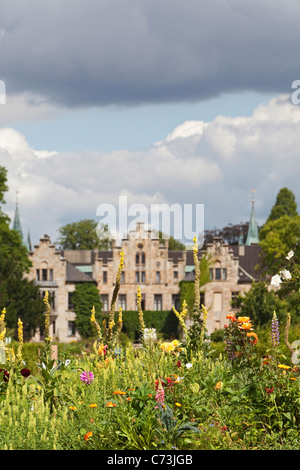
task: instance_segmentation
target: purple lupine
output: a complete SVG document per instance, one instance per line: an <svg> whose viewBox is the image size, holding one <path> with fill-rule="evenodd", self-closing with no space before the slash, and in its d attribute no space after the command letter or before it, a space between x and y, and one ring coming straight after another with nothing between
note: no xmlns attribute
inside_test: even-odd
<svg viewBox="0 0 300 470"><path fill-rule="evenodd" d="M279 345L280 338L279 335L279 322L276 315L275 311L274 310L271 327L272 333L272 343L273 347L275 347Z"/></svg>
<svg viewBox="0 0 300 470"><path fill-rule="evenodd" d="M228 356L231 361L235 359L236 359L237 356L234 342L227 340L226 343L226 349Z"/></svg>

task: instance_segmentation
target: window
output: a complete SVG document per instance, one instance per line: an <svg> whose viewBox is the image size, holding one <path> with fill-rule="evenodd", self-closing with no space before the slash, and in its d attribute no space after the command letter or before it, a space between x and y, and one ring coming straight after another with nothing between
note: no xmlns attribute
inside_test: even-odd
<svg viewBox="0 0 300 470"><path fill-rule="evenodd" d="M73 292L68 292L68 310L72 310L74 309L73 298L72 300Z"/></svg>
<svg viewBox="0 0 300 470"><path fill-rule="evenodd" d="M123 311L126 310L126 294L119 294L119 308L121 307Z"/></svg>
<svg viewBox="0 0 300 470"><path fill-rule="evenodd" d="M121 273L121 279L120 277L121 282L125 282L125 273L123 270Z"/></svg>
<svg viewBox="0 0 300 470"><path fill-rule="evenodd" d="M36 271L36 280L39 281L40 281L40 271L38 268Z"/></svg>
<svg viewBox="0 0 300 470"><path fill-rule="evenodd" d="M54 291L50 292L49 293L49 303L53 311L54 309L55 311L56 305L56 296Z"/></svg>
<svg viewBox="0 0 300 470"><path fill-rule="evenodd" d="M56 323L54 319L52 322L52 331L53 337L55 335L56 331Z"/></svg>
<svg viewBox="0 0 300 470"><path fill-rule="evenodd" d="M136 255L136 265L139 265L140 263L140 256L138 252Z"/></svg>
<svg viewBox="0 0 300 470"><path fill-rule="evenodd" d="M222 280L226 280L227 278L227 270L228 269L224 268L222 270Z"/></svg>
<svg viewBox="0 0 300 470"><path fill-rule="evenodd" d="M175 309L178 311L180 311L180 295L178 294L173 294L172 297L172 305L174 305Z"/></svg>
<svg viewBox="0 0 300 470"><path fill-rule="evenodd" d="M146 309L145 294L142 294L141 303L141 309L144 310Z"/></svg>
<svg viewBox="0 0 300 470"><path fill-rule="evenodd" d="M215 280L221 280L221 269L219 268L215 268Z"/></svg>
<svg viewBox="0 0 300 470"><path fill-rule="evenodd" d="M154 310L157 311L162 310L162 295L160 294L155 294L154 297Z"/></svg>
<svg viewBox="0 0 300 470"><path fill-rule="evenodd" d="M233 308L238 308L237 301L238 295L239 297L239 292L237 291L231 293L231 304Z"/></svg>
<svg viewBox="0 0 300 470"><path fill-rule="evenodd" d="M213 269L211 268L209 269L210 275L210 280L213 280Z"/></svg>
<svg viewBox="0 0 300 470"><path fill-rule="evenodd" d="M142 271L141 274L141 282L144 283L146 282L146 275L145 271Z"/></svg>
<svg viewBox="0 0 300 470"><path fill-rule="evenodd" d="M107 271L103 271L103 283L107 283Z"/></svg>
<svg viewBox="0 0 300 470"><path fill-rule="evenodd" d="M174 271L173 274L173 278L177 280L178 278L178 271Z"/></svg>
<svg viewBox="0 0 300 470"><path fill-rule="evenodd" d="M49 281L53 281L53 269L49 269Z"/></svg>
<svg viewBox="0 0 300 470"><path fill-rule="evenodd" d="M42 269L42 281L47 281L47 269Z"/></svg>
<svg viewBox="0 0 300 470"><path fill-rule="evenodd" d="M140 272L138 271L136 271L135 276L135 282L138 283L140 282Z"/></svg>
<svg viewBox="0 0 300 470"><path fill-rule="evenodd" d="M106 312L109 311L109 301L108 294L102 294L101 296L102 306L102 310Z"/></svg>
<svg viewBox="0 0 300 470"><path fill-rule="evenodd" d="M75 336L76 332L76 328L75 323L74 321L68 321L68 334L69 338L71 336Z"/></svg>
<svg viewBox="0 0 300 470"><path fill-rule="evenodd" d="M52 310L55 310L55 300L56 298L55 291L48 291L48 301L50 306ZM40 291L41 297L44 299L46 292L47 291Z"/></svg>
<svg viewBox="0 0 300 470"><path fill-rule="evenodd" d="M160 283L160 282L161 276L160 278L160 273L158 270L156 273L156 282L159 283Z"/></svg>
<svg viewBox="0 0 300 470"><path fill-rule="evenodd" d="M142 265L145 265L145 253L142 253L141 257L141 261Z"/></svg>

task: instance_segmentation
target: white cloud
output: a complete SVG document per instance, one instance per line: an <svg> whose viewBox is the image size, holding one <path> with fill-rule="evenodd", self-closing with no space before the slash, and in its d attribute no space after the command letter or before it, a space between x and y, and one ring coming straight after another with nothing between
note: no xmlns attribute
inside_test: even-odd
<svg viewBox="0 0 300 470"><path fill-rule="evenodd" d="M87 151L75 154L32 149L21 132L8 128L0 129L0 164L7 168L9 191L6 197L8 214L13 215L16 189L20 191L19 199L24 233L29 229L35 242L45 233L56 239L56 230L66 223L85 218L96 218L96 208L103 203L118 204L119 194L128 195L128 204L141 203L148 206L152 203L205 204L205 227L223 226L230 222L235 223L248 220L250 212L251 189L256 188L256 211L259 222L264 222L280 188L287 185L299 201L300 195L298 180L300 172L299 150L300 146L300 108L291 104L288 97L281 96L257 108L251 116L234 118L219 116L211 122L189 121L179 126L162 142L154 144L147 152L118 151L107 154L96 151Z"/></svg>
<svg viewBox="0 0 300 470"><path fill-rule="evenodd" d="M8 123L15 124L24 121L42 121L50 119L59 115L66 111L64 107L55 105L41 95L37 95L31 92L27 92L12 94L10 93L9 86L7 86L6 99L6 105L0 106L0 125L7 125Z"/></svg>

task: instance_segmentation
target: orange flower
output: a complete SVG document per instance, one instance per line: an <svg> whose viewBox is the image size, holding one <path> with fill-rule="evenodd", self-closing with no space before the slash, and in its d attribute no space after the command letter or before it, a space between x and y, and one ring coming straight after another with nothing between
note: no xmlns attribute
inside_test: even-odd
<svg viewBox="0 0 300 470"><path fill-rule="evenodd" d="M127 393L123 391L116 391L112 393L115 395L124 395Z"/></svg>
<svg viewBox="0 0 300 470"><path fill-rule="evenodd" d="M237 321L240 323L242 323L251 322L250 317L238 317Z"/></svg>
<svg viewBox="0 0 300 470"><path fill-rule="evenodd" d="M109 408L116 407L116 406L117 405L112 402L108 402L106 406L107 407Z"/></svg>
<svg viewBox="0 0 300 470"><path fill-rule="evenodd" d="M246 330L250 330L252 327L251 322L243 322L240 326L240 328Z"/></svg>
<svg viewBox="0 0 300 470"><path fill-rule="evenodd" d="M258 338L256 333L252 332L248 332L247 335L247 337L252 337L255 339L251 342L254 344L256 344L258 342Z"/></svg>
<svg viewBox="0 0 300 470"><path fill-rule="evenodd" d="M237 321L236 320L236 318L234 314L228 314L226 317L226 319L228 319L232 321L233 322Z"/></svg>
<svg viewBox="0 0 300 470"><path fill-rule="evenodd" d="M133 388L128 388L127 391L135 391L135 389Z"/></svg>
<svg viewBox="0 0 300 470"><path fill-rule="evenodd" d="M96 408L97 406L97 404L93 404L95 403L91 404L88 406L91 408Z"/></svg>
<svg viewBox="0 0 300 470"><path fill-rule="evenodd" d="M76 411L76 407L74 406L69 406L69 409L74 411L75 409Z"/></svg>
<svg viewBox="0 0 300 470"><path fill-rule="evenodd" d="M91 430L90 432L86 433L84 437L85 441L86 441L91 437L92 437L93 434Z"/></svg>
<svg viewBox="0 0 300 470"><path fill-rule="evenodd" d="M131 397L127 397L126 400L126 401L130 401L131 399Z"/></svg>

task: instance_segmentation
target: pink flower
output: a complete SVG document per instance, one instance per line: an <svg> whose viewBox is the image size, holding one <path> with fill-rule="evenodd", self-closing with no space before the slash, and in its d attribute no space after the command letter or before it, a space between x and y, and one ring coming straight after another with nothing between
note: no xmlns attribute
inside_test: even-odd
<svg viewBox="0 0 300 470"><path fill-rule="evenodd" d="M92 383L94 379L94 374L92 372L84 371L80 376L80 380L88 385Z"/></svg>
<svg viewBox="0 0 300 470"><path fill-rule="evenodd" d="M165 393L160 379L159 378L158 388L157 388L155 397L156 403L164 404Z"/></svg>

